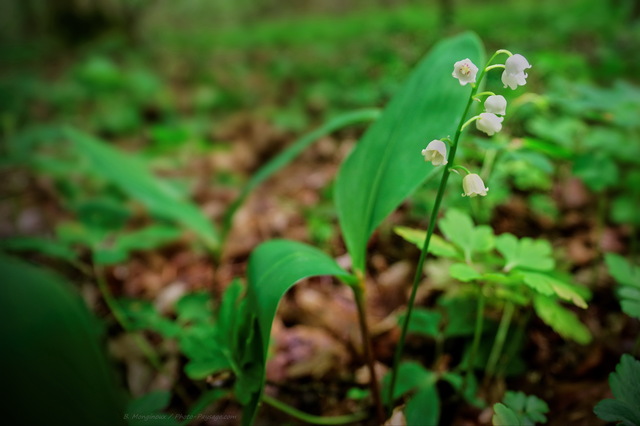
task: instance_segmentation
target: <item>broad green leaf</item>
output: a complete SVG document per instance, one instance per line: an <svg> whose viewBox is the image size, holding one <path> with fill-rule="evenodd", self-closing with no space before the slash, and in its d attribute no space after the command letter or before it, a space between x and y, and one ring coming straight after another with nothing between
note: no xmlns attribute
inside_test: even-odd
<svg viewBox="0 0 640 426"><path fill-rule="evenodd" d="M518 274L521 275L525 284L541 294L548 296L553 295L570 302L579 307L583 308L587 308L587 304L580 292L581 292L580 288L545 274L534 272L522 271Z"/></svg>
<svg viewBox="0 0 640 426"><path fill-rule="evenodd" d="M3 365L2 384L8 390L3 397L5 406L12 408L3 413L3 422L7 424L24 425L40 424L77 426L86 425L123 425L125 408L123 390L118 386L112 367L106 357L99 330L99 323L90 313L79 296L69 284L53 274L19 260L0 254L0 269L4 278L0 289L0 335L3 341L2 358Z"/></svg>
<svg viewBox="0 0 640 426"><path fill-rule="evenodd" d="M542 320L564 338L573 340L581 344L588 344L592 339L589 329L581 322L574 313L558 304L557 301L550 297L539 295L534 298L534 307L537 314Z"/></svg>
<svg viewBox="0 0 640 426"><path fill-rule="evenodd" d="M447 239L455 244L463 250L466 261L471 261L473 253L483 253L492 250L495 244L495 240L492 229L489 226L483 225L475 227L471 217L465 213L455 209L449 209L443 218L439 222L439 227Z"/></svg>
<svg viewBox="0 0 640 426"><path fill-rule="evenodd" d="M432 337L438 336L439 332L439 326L442 319L442 315L440 312L424 309L425 308L416 307L413 311L408 327L408 332L411 333L426 335ZM406 312L398 316L399 323L402 324L406 316Z"/></svg>
<svg viewBox="0 0 640 426"><path fill-rule="evenodd" d="M72 262L77 259L77 254L68 246L62 242L38 237L14 237L0 240L0 249L15 252L27 252L34 251L54 258L58 258L67 261Z"/></svg>
<svg viewBox="0 0 640 426"><path fill-rule="evenodd" d="M184 195L161 179L151 173L147 164L140 159L124 153L93 137L71 128L65 128L65 134L75 145L78 151L84 155L90 162L93 170L96 174L118 186L121 190L135 200L143 204L153 213L164 218L175 221L194 232L210 249L216 249L219 245L219 237L210 219L206 217L197 205L185 199Z"/></svg>
<svg viewBox="0 0 640 426"><path fill-rule="evenodd" d="M502 401L510 409L518 416L521 425L532 426L536 423L546 423L547 419L545 414L549 412L549 408L546 402L533 395L527 395L522 392L507 391Z"/></svg>
<svg viewBox="0 0 640 426"><path fill-rule="evenodd" d="M467 264L463 263L456 263L451 265L449 270L451 277L463 282L467 282L479 279L483 276L473 268Z"/></svg>
<svg viewBox="0 0 640 426"><path fill-rule="evenodd" d="M640 267L633 265L621 256L611 253L606 253L605 259L610 273L616 280L620 284L617 293L623 312L630 316L640 319Z"/></svg>
<svg viewBox="0 0 640 426"><path fill-rule="evenodd" d="M594 412L600 419L611 422L620 422L624 426L636 426L640 424L640 361L625 353L616 367L616 371L609 374L609 383L615 399L606 399L599 402L594 408Z"/></svg>
<svg viewBox="0 0 640 426"><path fill-rule="evenodd" d="M419 153L430 140L453 135L466 105L471 88L461 86L451 75L453 63L467 57L480 66L484 63L484 55L480 40L473 34L467 33L438 43L416 68L402 88L398 91L384 111L382 117L370 127L351 154L343 163L338 174L335 189L335 199L340 224L355 270L364 271L366 245L375 228L409 195L420 185L434 167L424 162Z"/></svg>
<svg viewBox="0 0 640 426"><path fill-rule="evenodd" d="M553 269L555 263L552 257L552 249L550 243L545 240L535 240L528 238L523 238L519 240L513 235L508 233L500 234L496 239L496 248L502 255L506 259L505 270L510 270L517 267L536 270L545 271Z"/></svg>
<svg viewBox="0 0 640 426"><path fill-rule="evenodd" d="M505 405L501 403L496 403L493 408L494 410L494 414L492 418L492 424L495 426L523 426L519 418L515 412L511 409Z"/></svg>
<svg viewBox="0 0 640 426"><path fill-rule="evenodd" d="M440 416L440 401L435 383L428 386L422 387L410 398L406 405L405 411L406 425L438 425Z"/></svg>
<svg viewBox="0 0 640 426"><path fill-rule="evenodd" d="M353 282L353 277L345 271L331 258L316 248L298 242L283 240L271 240L260 245L251 254L248 266L248 287L247 294L251 307L257 318L257 324L261 346L261 352L258 358L259 365L250 365L259 371L252 373L248 371L243 375L252 384L256 382L250 378L252 374L257 374L259 387L255 389L244 389L251 396L250 401L245 407L243 418L243 423L248 425L252 422L262 391L265 375L264 371L272 324L279 303L284 294L297 282L305 278L321 275L332 275L346 282Z"/></svg>
<svg viewBox="0 0 640 426"><path fill-rule="evenodd" d="M126 318L129 327L133 330L151 330L156 332L165 337L174 337L180 334L181 330L178 324L162 316L150 302L145 300L131 299L122 299L117 302Z"/></svg>
<svg viewBox="0 0 640 426"><path fill-rule="evenodd" d="M429 246L428 252L436 256L440 256L454 258L461 258L460 253L456 250L455 246L449 243L437 235L432 233L432 235ZM394 232L407 241L416 245L419 249L423 248L426 235L426 231L419 230L401 226L399 226L394 228Z"/></svg>
<svg viewBox="0 0 640 426"><path fill-rule="evenodd" d="M223 235L227 233L231 226L234 214L250 193L262 183L293 160L305 149L316 141L324 136L342 128L352 125L365 122L373 121L379 118L381 112L377 109L364 109L343 114L332 119L322 126L315 130L301 137L259 169L251 178L244 187L236 199L227 209L224 216Z"/></svg>
<svg viewBox="0 0 640 426"><path fill-rule="evenodd" d="M178 322L184 324L192 322L199 323L206 322L213 318L213 312L211 304L211 294L207 291L199 291L186 294L179 299L175 304L175 309Z"/></svg>

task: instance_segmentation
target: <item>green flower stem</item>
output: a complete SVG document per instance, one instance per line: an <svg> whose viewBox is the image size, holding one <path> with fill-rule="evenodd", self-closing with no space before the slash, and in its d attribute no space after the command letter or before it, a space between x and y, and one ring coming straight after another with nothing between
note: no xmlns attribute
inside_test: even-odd
<svg viewBox="0 0 640 426"><path fill-rule="evenodd" d="M312 415L299 410L265 394L263 394L262 401L271 406L281 411L286 413L295 418L308 423L320 425L340 425L353 423L364 420L368 417L368 413L358 413L347 415L327 417Z"/></svg>
<svg viewBox="0 0 640 426"><path fill-rule="evenodd" d="M454 171L458 169L461 170L467 174L467 175L471 173L467 168L461 165L455 165L451 167L451 171Z"/></svg>
<svg viewBox="0 0 640 426"><path fill-rule="evenodd" d="M490 379L493 375L504 346L507 335L513 315L515 306L512 302L507 301L505 305L499 326L490 354L485 372L486 374L485 380Z"/></svg>
<svg viewBox="0 0 640 426"><path fill-rule="evenodd" d="M459 122L448 156L448 163L444 166L444 170L442 176L429 222L427 233L418 262L415 273L406 313L402 326L400 338L395 352L389 387L387 393L387 414L391 414L393 406L393 401L394 389L396 384L399 365L404 348L407 331L414 305L418 286L423 272L423 268L432 235L434 230L440 207L444 194L450 173L453 166L459 139L463 129L464 121L468 113L474 97L478 89L479 83L478 84L473 87L466 106ZM484 75L484 71L482 71L478 80L480 83Z"/></svg>
<svg viewBox="0 0 640 426"><path fill-rule="evenodd" d="M364 277L360 277L359 283L351 286L354 292L354 296L357 307L359 321L362 334L365 359L370 373L370 387L373 400L376 411L377 420L380 425L385 423L386 417L381 398L373 357L371 339L366 319L366 302L364 296L365 287L364 282Z"/></svg>
<svg viewBox="0 0 640 426"><path fill-rule="evenodd" d="M470 379L470 378L473 373L474 365L480 342L482 333L484 318L484 309L486 300L482 285L479 288L479 294L477 302L476 322L475 323L474 333L471 350L467 362L466 374L463 381L460 391L463 396Z"/></svg>
<svg viewBox="0 0 640 426"><path fill-rule="evenodd" d="M474 98L479 100L479 97L482 96L488 95L491 96L495 96L495 93L490 91L484 91L480 93L477 93Z"/></svg>
<svg viewBox="0 0 640 426"><path fill-rule="evenodd" d="M478 114L477 116L475 116L470 119L463 124L461 129L463 130L465 128L470 124L475 121L481 118L480 117Z"/></svg>
<svg viewBox="0 0 640 426"><path fill-rule="evenodd" d="M494 69L500 69L500 68L504 69L505 67L505 65L501 64L496 64L489 66L485 68L485 71L488 71Z"/></svg>

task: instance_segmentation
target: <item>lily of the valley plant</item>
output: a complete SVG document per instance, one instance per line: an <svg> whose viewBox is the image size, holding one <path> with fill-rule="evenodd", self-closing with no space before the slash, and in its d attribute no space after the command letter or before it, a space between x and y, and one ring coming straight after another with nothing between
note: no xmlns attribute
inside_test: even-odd
<svg viewBox="0 0 640 426"><path fill-rule="evenodd" d="M432 141L422 151L425 161L430 162L435 166L445 166L429 222L427 233L416 269L406 314L403 319L401 335L396 351L387 394L387 400L391 407L400 361L404 348L404 343L410 321L418 285L422 277L423 266L435 226L444 192L451 171L464 174L462 181L463 191L462 196L473 197L486 196L489 189L479 175L471 172L464 166L455 164L455 157L462 131L471 123L475 121L478 130L490 136L502 131L502 123L506 114L507 102L503 96L489 91L477 93L480 83L487 72L496 69L503 69L501 80L504 86L515 90L519 86L525 85L528 74L524 71L532 67L524 56L504 50L497 50L481 70L468 58L455 62L452 75L463 86L470 84L472 88L466 107L461 117L454 138L445 137ZM485 95L484 111L467 120L467 115L474 100L480 102ZM491 64L498 55L507 55L505 64Z"/></svg>

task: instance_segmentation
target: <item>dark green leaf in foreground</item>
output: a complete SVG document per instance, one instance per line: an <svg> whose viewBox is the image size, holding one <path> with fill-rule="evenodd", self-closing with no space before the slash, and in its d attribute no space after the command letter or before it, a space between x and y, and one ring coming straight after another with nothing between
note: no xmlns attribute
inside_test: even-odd
<svg viewBox="0 0 640 426"><path fill-rule="evenodd" d="M623 312L630 316L640 319L640 267L633 265L622 257L612 253L607 253L605 259L610 273L616 280L620 284L617 292Z"/></svg>
<svg viewBox="0 0 640 426"><path fill-rule="evenodd" d="M243 417L243 424L250 424L255 414L264 382L264 369L272 324L279 303L284 294L297 282L305 278L322 275L332 275L350 283L354 278L345 271L331 258L321 251L310 246L298 242L283 240L273 240L264 243L257 247L250 256L248 268L248 294L249 302L257 318L257 326L261 343L257 379L258 389L251 389L252 395L250 403L246 405ZM251 378L252 374L246 371L245 378ZM256 380L252 380L250 384L255 384Z"/></svg>
<svg viewBox="0 0 640 426"><path fill-rule="evenodd" d="M609 374L609 381L611 389L615 399L606 399L599 402L594 409L595 414L602 420L613 422L620 422L624 426L635 426L640 425L640 361L625 353L616 367L616 371Z"/></svg>
<svg viewBox="0 0 640 426"><path fill-rule="evenodd" d="M420 153L430 140L453 135L466 105L471 88L461 86L451 75L454 62L468 57L480 67L485 62L480 40L473 34L467 33L438 43L412 73L408 80L385 109L381 118L370 127L351 154L343 163L338 174L335 190L335 200L342 232L355 270L364 271L366 244L376 227L409 195L422 183L433 168L429 163L425 163Z"/></svg>
<svg viewBox="0 0 640 426"><path fill-rule="evenodd" d="M3 397L5 405L11 408L3 413L3 420L6 424L25 425L43 424L72 426L99 425L123 425L124 400L99 341L97 322L91 315L73 289L56 276L19 260L0 255L0 268L4 280L0 288L0 333L3 342L2 357L3 368L2 383L7 391Z"/></svg>
<svg viewBox="0 0 640 426"><path fill-rule="evenodd" d="M113 183L132 198L146 206L152 213L164 218L178 222L184 227L192 230L209 248L216 249L219 244L218 234L209 218L207 218L197 205L187 200L181 193L161 179L151 173L147 164L140 159L124 153L93 137L71 128L65 128L65 136L74 143L77 149L81 153L90 161L93 171L103 178Z"/></svg>

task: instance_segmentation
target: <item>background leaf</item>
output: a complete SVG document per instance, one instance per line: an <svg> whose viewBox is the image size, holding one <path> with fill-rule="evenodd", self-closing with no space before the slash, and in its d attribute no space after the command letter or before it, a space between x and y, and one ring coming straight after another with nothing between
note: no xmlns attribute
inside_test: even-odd
<svg viewBox="0 0 640 426"><path fill-rule="evenodd" d="M625 426L634 426L640 424L640 362L628 354L624 354L616 367L616 371L611 373L609 377L610 386L615 399L606 399L599 402L594 409L595 414L604 421L621 422Z"/></svg>
<svg viewBox="0 0 640 426"><path fill-rule="evenodd" d="M485 225L475 226L470 216L467 214L455 209L449 209L445 215L439 222L438 226L447 239L457 245L462 250L467 261L471 261L473 253L477 252L482 253L492 250L495 245L493 231L490 227Z"/></svg>
<svg viewBox="0 0 640 426"><path fill-rule="evenodd" d="M198 206L185 199L183 195L167 183L150 172L147 165L140 159L124 153L93 137L71 128L65 128L65 134L75 145L78 151L82 153L91 163L94 172L117 186L132 198L143 204L154 214L172 220L193 231L211 249L217 248L219 244L219 237L210 219L205 216Z"/></svg>
<svg viewBox="0 0 640 426"><path fill-rule="evenodd" d="M499 235L496 239L496 247L506 260L505 270L510 270L516 267L526 268L535 270L546 271L553 269L555 263L552 257L552 249L550 243L545 240L535 240L528 238L517 239L514 235L507 233Z"/></svg>
<svg viewBox="0 0 640 426"><path fill-rule="evenodd" d="M587 344L591 342L592 338L591 334L588 329L577 317L574 313L561 306L552 298L540 295L535 297L534 302L534 307L537 314L542 320L564 338L570 339L582 344Z"/></svg>
<svg viewBox="0 0 640 426"><path fill-rule="evenodd" d="M460 59L468 58L481 66L484 62L484 55L480 40L473 34L467 33L438 43L418 66L384 111L382 117L370 127L351 154L343 163L338 174L335 190L336 205L343 234L355 270L364 271L366 244L374 229L410 194L421 184L433 167L424 161L419 152L431 140L453 134L467 101L471 87L461 87L451 74L453 64Z"/></svg>
<svg viewBox="0 0 640 426"><path fill-rule="evenodd" d="M611 253L606 253L605 259L609 272L616 280L620 286L617 293L620 300L621 308L628 315L640 319L640 267L633 265L621 256Z"/></svg>

